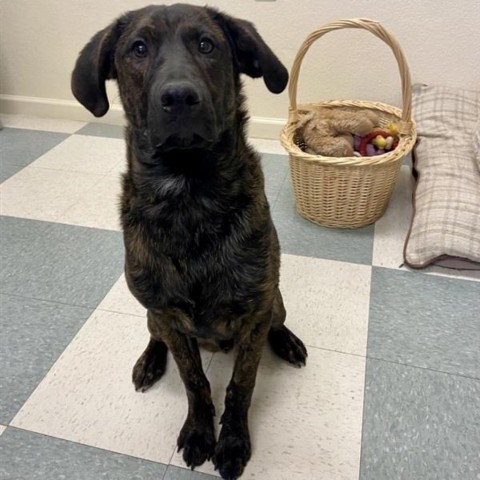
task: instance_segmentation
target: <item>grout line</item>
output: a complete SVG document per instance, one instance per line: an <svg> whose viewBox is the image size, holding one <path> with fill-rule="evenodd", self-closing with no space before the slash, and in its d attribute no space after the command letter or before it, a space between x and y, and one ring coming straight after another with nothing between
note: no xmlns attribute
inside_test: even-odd
<svg viewBox="0 0 480 480"><path fill-rule="evenodd" d="M364 427L366 415L366 399L367 387L366 382L367 376L368 360L368 352L370 317L371 301L372 297L373 273L373 265L370 271L370 282L368 300L368 311L366 329L366 337L365 352L366 358L365 360L364 371L362 405L361 436L360 441L360 447L358 469L358 478L361 478L362 466L362 458L364 442ZM372 262L374 255L374 250L375 228L373 233L374 237L372 244Z"/></svg>
<svg viewBox="0 0 480 480"><path fill-rule="evenodd" d="M385 359L368 355L367 355L366 359L374 360L395 365L399 365L412 368L419 369L450 376L464 378L469 380L480 381L480 377L476 377L464 374L458 373L448 372L444 370L439 370L431 367L427 367L418 365L410 364L398 361Z"/></svg>
<svg viewBox="0 0 480 480"><path fill-rule="evenodd" d="M472 380L480 381L480 377L476 377L459 373L455 373L424 366L406 363L398 361L386 359L369 355L364 355L332 349L310 345L306 344L306 347L311 348L318 350L326 351L343 355L347 355L368 360L375 360L393 364L405 366L407 367L420 369L452 376L460 377ZM368 347L368 339L367 341L367 349Z"/></svg>
<svg viewBox="0 0 480 480"><path fill-rule="evenodd" d="M364 444L364 429L366 414L366 393L367 388L366 386L367 372L368 362L365 362L364 379L363 383L362 410L361 430L360 447L358 467L358 478L361 478L362 468L362 459Z"/></svg>
<svg viewBox="0 0 480 480"><path fill-rule="evenodd" d="M16 163L16 161L9 161L9 163L2 164L4 165L2 166L7 166L22 167L20 168L22 169L17 172L18 173L25 168L32 165L32 163L33 163L41 157L41 156L36 158L30 162L26 164L24 163ZM35 167L38 168L43 168L41 167Z"/></svg>
<svg viewBox="0 0 480 480"><path fill-rule="evenodd" d="M281 247L281 255L287 255L293 257L298 257L306 259L310 259L313 261L318 260L322 261L335 263L346 264L357 267L368 268L372 269L372 265L368 263L359 262L355 261L351 261L338 259L333 259L329 258L312 256L299 254L295 253L286 252ZM279 286L282 288L282 285Z"/></svg>
<svg viewBox="0 0 480 480"><path fill-rule="evenodd" d="M170 463L165 465L167 466L166 467L163 475L161 479L159 480L164 480L167 474L168 468L169 470Z"/></svg>
<svg viewBox="0 0 480 480"><path fill-rule="evenodd" d="M439 278L437 277L453 280L462 280L479 283L480 281L480 277L468 276L468 272L480 272L479 270L465 269L449 269L444 267L433 265L428 266L422 269L412 269L402 263L399 267L393 267L381 265L376 265L372 263L372 268L401 272L405 272L411 275L423 275L425 279L429 277ZM445 270L437 271L429 269L431 267ZM459 272L458 274L454 272Z"/></svg>
<svg viewBox="0 0 480 480"><path fill-rule="evenodd" d="M0 121L8 122L2 126L5 128L10 129L25 130L43 133L55 133L60 134L71 135L75 134L91 122L83 121L71 120L63 118L51 118L34 115L12 114L4 113L0 113ZM16 117L15 120L23 120L27 121L34 120L53 120L52 124L53 123L65 121L69 123L79 123L79 126L74 126L77 128L73 131L69 131L54 129L51 127L47 129L39 128L32 128L31 126L21 125L14 125L8 124L9 117Z"/></svg>
<svg viewBox="0 0 480 480"><path fill-rule="evenodd" d="M97 173L85 171L71 170L70 170L63 168L57 168L42 166L38 166L34 165L36 161L40 159L43 155L41 155L41 156L32 161L31 163L26 166L38 170L45 170L58 172L62 172L76 174L81 174L93 176L101 177L105 176L105 173Z"/></svg>
<svg viewBox="0 0 480 480"><path fill-rule="evenodd" d="M217 352L212 352L210 359L207 366L205 370L205 374L207 374L213 361L213 359Z"/></svg>
<svg viewBox="0 0 480 480"><path fill-rule="evenodd" d="M20 126L16 125L15 126L9 125L3 125L3 130L18 130L32 132L37 132L40 134L64 135L65 137L60 143L64 141L70 136L74 135L76 132L68 132L56 130L47 129L47 130L39 128L32 128L24 126ZM1 120L1 113L0 115L0 122ZM52 147L53 149L56 145Z"/></svg>
<svg viewBox="0 0 480 480"><path fill-rule="evenodd" d="M176 446L178 445L175 445L172 453L169 459L167 466L167 470L168 469L168 465L169 466L173 464L171 463L173 459L173 458L177 452L178 447Z"/></svg>
<svg viewBox="0 0 480 480"><path fill-rule="evenodd" d="M67 226L74 227L97 230L104 232L112 232L123 233L121 228L117 229L107 228L96 226L86 225L75 223L69 223L64 220L60 218L45 220L39 220L37 221L42 221L54 224ZM76 204L69 206L69 209L74 207ZM61 215L68 213L68 210L62 213ZM36 220L36 219L27 218L25 219L32 220ZM22 218L20 217L14 217L17 218Z"/></svg>
<svg viewBox="0 0 480 480"><path fill-rule="evenodd" d="M16 426L9 425L8 428L10 429L17 430L45 437L80 446L93 449L104 452L131 458L144 462L147 462L163 466L168 467L168 464L161 462L140 457L128 454L115 451L81 442L67 439L60 437L39 432L25 428Z"/></svg>
<svg viewBox="0 0 480 480"><path fill-rule="evenodd" d="M121 311L104 308L97 307L95 310L112 313L118 314L132 316L136 316L134 317L145 319L146 314L146 310L145 312L145 315L133 314L135 313Z"/></svg>
<svg viewBox="0 0 480 480"><path fill-rule="evenodd" d="M341 354L342 355L346 355L360 358L364 359L369 358L365 355L363 355L355 353L342 351L324 347L320 347L315 345L311 345L305 344L306 347L311 348L318 350Z"/></svg>
<svg viewBox="0 0 480 480"><path fill-rule="evenodd" d="M0 212L0 217L5 217L12 218L18 220L24 220L36 222L41 222L47 224L41 231L49 229L54 225L62 225L72 227L76 227L85 229L98 230L104 232L112 232L123 233L121 229L101 228L103 227L83 225L81 224L68 223L61 221L56 217L54 219L50 219L36 218L23 216L13 215ZM67 212L63 212L62 215Z"/></svg>
<svg viewBox="0 0 480 480"><path fill-rule="evenodd" d="M289 171L287 169L287 171L279 189L277 195L271 208L271 212L273 216L273 213L276 209L280 195L284 187L289 175ZM274 223L275 224L274 220L272 219Z"/></svg>
<svg viewBox="0 0 480 480"><path fill-rule="evenodd" d="M0 295L10 296L17 298L28 299L66 306L81 308L92 311L90 315L96 311L99 311L113 313L123 315L133 316L144 319L145 315L134 314L134 313L124 311L108 309L109 308L100 308L99 306L106 296L107 296L111 289L106 293L106 294L100 301L96 307L89 305L84 305L72 303L63 302L55 300L48 299L36 297L29 297L29 296L7 293L0 291Z"/></svg>
<svg viewBox="0 0 480 480"><path fill-rule="evenodd" d="M80 304L63 302L61 301L43 298L21 295L3 291L0 291L0 295L9 296L17 298L28 299L50 303L67 306L74 307L83 308L87 310L92 310L92 312L97 309L97 307L89 305Z"/></svg>
<svg viewBox="0 0 480 480"><path fill-rule="evenodd" d="M277 194L271 207L272 214L276 206L281 193L287 180L289 176L289 173L288 168L287 170L279 188Z"/></svg>

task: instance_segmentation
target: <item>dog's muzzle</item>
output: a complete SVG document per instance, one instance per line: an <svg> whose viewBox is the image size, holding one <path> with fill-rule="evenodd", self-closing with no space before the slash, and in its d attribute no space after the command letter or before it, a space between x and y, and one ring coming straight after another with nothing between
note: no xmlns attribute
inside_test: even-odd
<svg viewBox="0 0 480 480"><path fill-rule="evenodd" d="M149 105L148 125L153 146L159 150L198 148L214 141L215 133L215 121L212 103L204 96L199 88L190 81L178 81L168 83L159 88L150 96Z"/></svg>

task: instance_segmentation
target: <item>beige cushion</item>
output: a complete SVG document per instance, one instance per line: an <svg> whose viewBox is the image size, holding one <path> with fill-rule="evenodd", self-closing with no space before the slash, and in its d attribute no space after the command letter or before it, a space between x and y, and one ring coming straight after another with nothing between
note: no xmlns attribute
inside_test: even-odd
<svg viewBox="0 0 480 480"><path fill-rule="evenodd" d="M480 124L474 135L474 146L475 156L477 163L478 168L480 169Z"/></svg>
<svg viewBox="0 0 480 480"><path fill-rule="evenodd" d="M480 256L480 176L475 135L480 121L480 92L421 85L415 85L413 89L413 116L416 121L419 140L414 151L414 170L418 175L414 198L414 214L404 250L405 262L412 267L421 268L432 263L458 267L480 269Z"/></svg>

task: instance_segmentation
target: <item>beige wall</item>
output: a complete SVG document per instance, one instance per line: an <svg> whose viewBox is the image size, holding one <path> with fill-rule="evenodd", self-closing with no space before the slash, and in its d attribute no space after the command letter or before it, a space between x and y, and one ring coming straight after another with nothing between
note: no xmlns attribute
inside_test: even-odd
<svg viewBox="0 0 480 480"><path fill-rule="evenodd" d="M253 21L262 35L289 69L297 50L306 35L325 22L344 17L367 17L377 19L395 35L404 49L415 82L437 83L473 89L480 87L480 0L439 1L435 0L400 0L389 2L366 0L289 0L264 1L244 0L211 0L209 5L218 7L230 13ZM69 89L69 77L78 52L92 35L124 11L144 6L149 0L0 0L1 37L0 42L0 110L87 119L94 119L75 104ZM300 78L300 101L313 101L328 98L349 98L372 99L400 105L399 77L393 57L386 46L367 32L343 31L330 33L316 44L307 57ZM258 135L275 133L275 127L287 116L288 98L286 93L276 96L269 93L261 81L247 80L250 109ZM118 106L106 119L117 123L121 117ZM117 102L115 88L110 88L113 103ZM207 2L194 0L189 3L202 5Z"/></svg>

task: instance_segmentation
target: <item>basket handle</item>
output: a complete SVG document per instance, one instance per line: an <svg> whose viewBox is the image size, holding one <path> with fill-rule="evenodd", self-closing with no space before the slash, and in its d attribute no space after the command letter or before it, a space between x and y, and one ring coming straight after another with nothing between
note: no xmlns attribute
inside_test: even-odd
<svg viewBox="0 0 480 480"><path fill-rule="evenodd" d="M290 107L292 113L297 116L297 89L299 74L302 62L305 55L313 43L328 32L348 28L366 29L385 42L391 49L397 61L401 77L403 102L402 121L407 123L411 123L411 81L409 69L405 58L398 42L379 22L373 20L360 18L358 19L342 19L327 24L311 33L305 40L298 51L291 71L289 87Z"/></svg>

